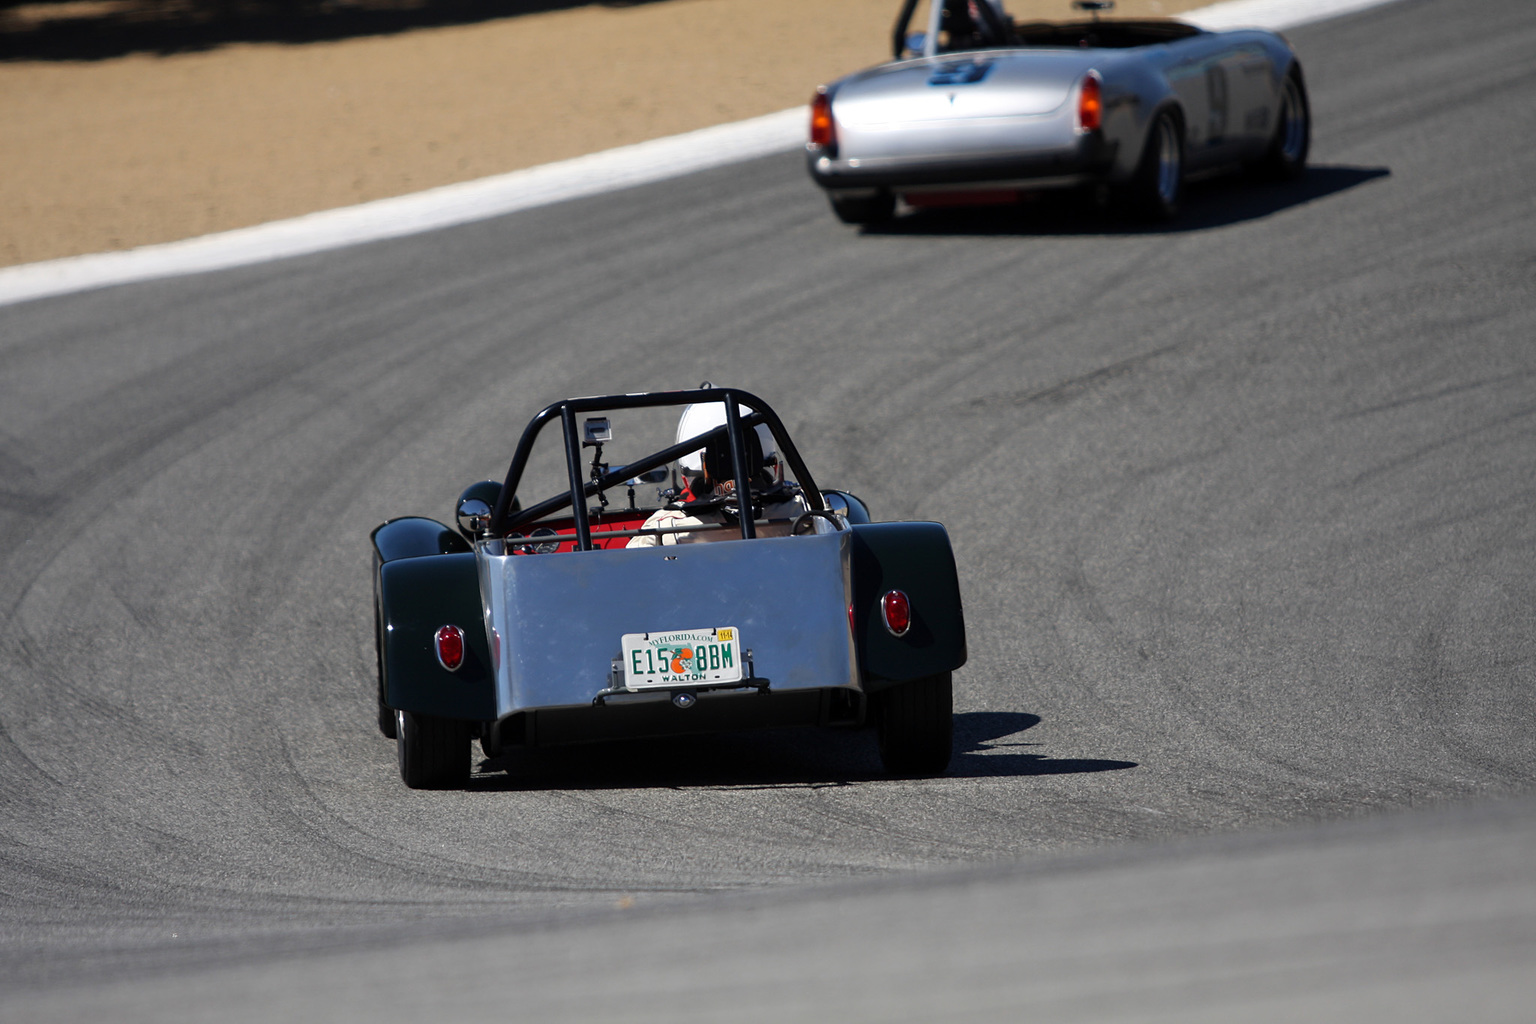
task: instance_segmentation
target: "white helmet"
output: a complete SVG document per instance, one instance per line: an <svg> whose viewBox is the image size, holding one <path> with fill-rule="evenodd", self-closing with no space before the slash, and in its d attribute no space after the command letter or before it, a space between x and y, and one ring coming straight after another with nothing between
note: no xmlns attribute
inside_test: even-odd
<svg viewBox="0 0 1536 1024"><path fill-rule="evenodd" d="M726 423L726 410L723 402L692 403L685 407L679 421L676 439L679 443ZM757 424L756 429L767 466L777 467L777 459L772 434L766 424ZM704 450L701 448L678 458L678 464L685 473L696 474L702 472ZM745 417L752 411L738 403L739 416ZM775 468L774 477L778 476Z"/></svg>

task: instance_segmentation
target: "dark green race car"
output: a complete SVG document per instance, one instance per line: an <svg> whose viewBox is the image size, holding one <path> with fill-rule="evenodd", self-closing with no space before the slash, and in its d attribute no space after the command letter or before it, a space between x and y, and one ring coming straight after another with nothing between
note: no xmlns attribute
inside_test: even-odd
<svg viewBox="0 0 1536 1024"><path fill-rule="evenodd" d="M817 487L778 416L760 398L739 389L703 387L697 390L571 399L544 408L525 429L504 481L474 484L459 497L456 528L418 516L390 520L373 531L379 727L397 742L401 777L413 789L464 785L470 774L472 740L493 758L505 749L774 726L875 726L884 767L902 776L939 774L951 758L951 675L967 658L956 566L946 530L935 522L874 523L857 497Z"/></svg>

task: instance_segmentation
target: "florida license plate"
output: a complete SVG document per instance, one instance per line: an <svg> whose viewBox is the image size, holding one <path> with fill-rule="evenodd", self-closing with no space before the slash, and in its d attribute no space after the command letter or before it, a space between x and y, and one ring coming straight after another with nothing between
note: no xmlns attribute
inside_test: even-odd
<svg viewBox="0 0 1536 1024"><path fill-rule="evenodd" d="M654 633L624 634L621 639L626 687L630 689L736 682L744 678L739 631L735 626L708 629Z"/></svg>

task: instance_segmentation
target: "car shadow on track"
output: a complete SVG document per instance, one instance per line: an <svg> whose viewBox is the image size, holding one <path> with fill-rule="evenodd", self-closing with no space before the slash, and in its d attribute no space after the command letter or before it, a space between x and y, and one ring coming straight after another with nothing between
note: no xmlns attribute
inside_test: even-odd
<svg viewBox="0 0 1536 1024"><path fill-rule="evenodd" d="M1082 193L1038 192L1016 204L978 207L930 208L910 211L883 225L867 227L860 233L871 236L980 236L1127 235L1178 234L1211 229L1259 219L1352 189L1390 174L1390 169L1314 164L1295 182L1255 182L1243 174L1194 183L1187 187L1181 212L1174 221L1164 224L1140 223Z"/></svg>
<svg viewBox="0 0 1536 1024"><path fill-rule="evenodd" d="M1040 745L1018 740L1019 735L1042 721L1038 715L1015 712L973 712L954 715L955 753L945 777L967 778L1054 775L1123 770L1138 767L1136 762L1106 759L1052 758L1040 753L1013 752L1014 748L1032 747Z"/></svg>
<svg viewBox="0 0 1536 1024"><path fill-rule="evenodd" d="M517 791L542 789L677 788L760 789L833 787L891 781L880 765L872 730L787 729L756 732L615 742L531 751L513 751L481 762L468 787L474 791ZM1058 759L1038 753L1014 752L1013 748L1035 746L1017 738L1041 721L1037 715L1015 712L967 712L954 715L954 756L944 778L1001 778L1111 771L1137 767L1136 762L1080 758Z"/></svg>

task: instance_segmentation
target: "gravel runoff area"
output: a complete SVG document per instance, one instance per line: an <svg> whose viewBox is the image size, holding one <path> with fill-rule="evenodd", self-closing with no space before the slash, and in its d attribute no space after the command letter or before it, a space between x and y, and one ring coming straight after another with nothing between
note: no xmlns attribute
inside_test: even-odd
<svg viewBox="0 0 1536 1024"><path fill-rule="evenodd" d="M805 102L817 84L887 57L898 0L664 0L581 4L549 0L288 0L55 0L0 6L0 132L9 157L0 162L0 266L171 241L450 184L772 112ZM1204 0L1119 0L1117 16L1164 16L1201 6ZM1068 0L1009 0L1014 17L1074 17Z"/></svg>

